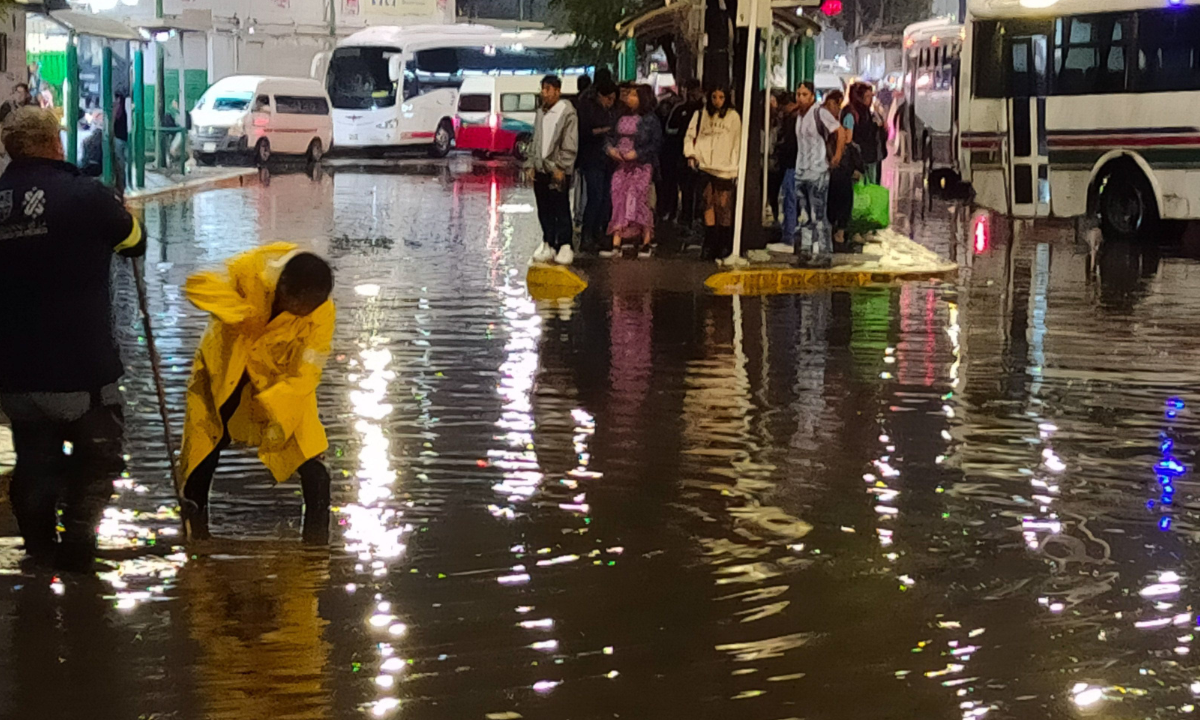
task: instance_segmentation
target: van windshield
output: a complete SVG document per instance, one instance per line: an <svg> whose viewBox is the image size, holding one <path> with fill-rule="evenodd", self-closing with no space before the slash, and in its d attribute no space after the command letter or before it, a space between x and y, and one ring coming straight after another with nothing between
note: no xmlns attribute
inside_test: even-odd
<svg viewBox="0 0 1200 720"><path fill-rule="evenodd" d="M253 92L247 92L241 93L235 92L227 92L210 99L211 109L218 111L242 111L248 108L253 97Z"/></svg>
<svg viewBox="0 0 1200 720"><path fill-rule="evenodd" d="M389 78L389 60L400 52L399 48L370 47L347 47L335 50L330 61L327 83L327 87L333 106L339 109L374 109L395 106L397 91L396 84Z"/></svg>

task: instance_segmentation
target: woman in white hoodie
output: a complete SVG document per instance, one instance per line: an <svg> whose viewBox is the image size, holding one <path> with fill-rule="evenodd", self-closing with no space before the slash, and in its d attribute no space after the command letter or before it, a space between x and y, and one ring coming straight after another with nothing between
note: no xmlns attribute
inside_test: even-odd
<svg viewBox="0 0 1200 720"><path fill-rule="evenodd" d="M701 173L699 186L703 191L705 235L701 256L705 259L723 257L732 252L733 238L734 192L737 179L740 156L741 122L738 113L729 106L729 95L723 88L714 88L709 91L707 105L703 111L695 114L689 127L684 143L684 153L692 167Z"/></svg>

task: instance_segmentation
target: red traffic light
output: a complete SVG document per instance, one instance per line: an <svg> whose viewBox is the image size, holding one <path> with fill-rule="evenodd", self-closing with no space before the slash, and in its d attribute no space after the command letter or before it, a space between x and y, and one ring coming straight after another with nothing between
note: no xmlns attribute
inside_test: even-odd
<svg viewBox="0 0 1200 720"><path fill-rule="evenodd" d="M823 14L828 17L832 17L841 14L843 10L843 4L842 0L823 0L820 9Z"/></svg>

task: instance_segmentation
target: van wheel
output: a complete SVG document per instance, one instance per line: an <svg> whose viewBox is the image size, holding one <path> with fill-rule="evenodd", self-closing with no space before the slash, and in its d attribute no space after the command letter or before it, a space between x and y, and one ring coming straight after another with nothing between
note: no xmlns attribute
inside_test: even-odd
<svg viewBox="0 0 1200 720"><path fill-rule="evenodd" d="M526 160L531 152L532 142L532 134L524 133L516 137L513 148L513 155L517 160L522 161Z"/></svg>
<svg viewBox="0 0 1200 720"><path fill-rule="evenodd" d="M1095 209L1104 235L1114 239L1131 240L1151 233L1159 221L1159 213L1151 186L1140 169L1130 163L1117 163L1104 170L1095 187Z"/></svg>
<svg viewBox="0 0 1200 720"><path fill-rule="evenodd" d="M269 140L264 138L259 140L255 147L254 156L256 163L261 166L267 164L271 157L271 149Z"/></svg>
<svg viewBox="0 0 1200 720"><path fill-rule="evenodd" d="M317 163L322 160L324 153L323 147L321 141L318 139L314 139L310 144L307 151L307 160L312 163Z"/></svg>
<svg viewBox="0 0 1200 720"><path fill-rule="evenodd" d="M452 127L449 121L443 120L439 125L435 132L434 139L429 151L430 156L437 158L445 157L449 153L453 137L453 132Z"/></svg>

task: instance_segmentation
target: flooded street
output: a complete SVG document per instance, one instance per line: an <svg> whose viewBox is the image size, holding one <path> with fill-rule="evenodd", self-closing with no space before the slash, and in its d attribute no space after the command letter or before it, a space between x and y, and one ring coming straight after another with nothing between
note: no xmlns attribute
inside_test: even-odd
<svg viewBox="0 0 1200 720"><path fill-rule="evenodd" d="M1194 601L1200 582L1200 488L1192 476L1200 441L1200 263L1113 246L1094 254L1068 227L952 222L942 205L920 217L919 200L897 208L900 227L961 265L958 280L764 297L720 297L678 280L685 261L666 259L585 266L590 287L571 301L533 301L524 283L528 259L539 239L532 189L514 182L512 171L480 164L461 174L442 165L390 173L343 169L147 205L147 279L177 437L192 356L206 320L180 293L187 274L274 239L300 243L329 258L336 274L337 332L319 398L329 437L336 524L329 549L300 545L300 482L276 486L250 450L229 451L213 483L213 540L182 550L180 542L157 408L128 267L120 270L118 315L125 356L129 467L101 529L114 569L93 578L26 573L7 505L0 548L0 714L3 718L190 719L282 718L748 720L1156 718L1190 714L1200 699L1200 647Z"/></svg>

